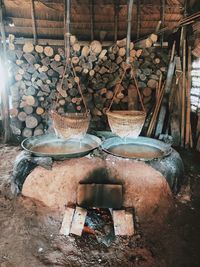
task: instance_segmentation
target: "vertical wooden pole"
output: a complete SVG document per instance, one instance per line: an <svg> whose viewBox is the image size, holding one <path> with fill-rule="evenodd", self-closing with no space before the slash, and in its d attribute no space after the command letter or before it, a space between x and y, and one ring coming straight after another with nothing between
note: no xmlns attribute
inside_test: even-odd
<svg viewBox="0 0 200 267"><path fill-rule="evenodd" d="M191 57L191 46L189 46L188 49L188 76L186 90L186 127L185 142L185 146L188 147L190 143L190 109L191 103L190 99L191 83L191 72L192 68Z"/></svg>
<svg viewBox="0 0 200 267"><path fill-rule="evenodd" d="M129 0L128 8L128 12L127 25L128 23L127 28L127 32L126 47L126 62L129 63L130 55L130 48L131 32L131 26L132 16L133 0Z"/></svg>
<svg viewBox="0 0 200 267"><path fill-rule="evenodd" d="M66 62L69 66L70 60L70 12L71 4L71 0L65 0L65 24L66 22L65 30L66 28L65 37L65 50L66 58Z"/></svg>
<svg viewBox="0 0 200 267"><path fill-rule="evenodd" d="M160 0L160 7L161 5L160 12L160 16L162 28L164 28L165 22L165 0ZM163 45L164 37L164 33L162 33L161 38L161 48Z"/></svg>
<svg viewBox="0 0 200 267"><path fill-rule="evenodd" d="M119 0L115 1L114 8L114 42L116 42L118 38L118 32L119 16L119 1L117 1Z"/></svg>
<svg viewBox="0 0 200 267"><path fill-rule="evenodd" d="M186 81L186 41L184 38L183 45L183 67L182 84L182 99L181 103L182 101L181 116L181 146L184 147L185 133L185 97Z"/></svg>
<svg viewBox="0 0 200 267"><path fill-rule="evenodd" d="M3 127L4 133L3 140L6 144L11 138L11 134L12 136L10 125L9 103L8 91L7 84L7 75L4 76L5 82L5 84L2 84L0 88L1 98L1 110ZM6 62L6 41L5 30L3 20L3 4L2 0L0 0L0 23L1 39L3 43L3 46L0 47L3 48L1 52L0 50L0 63L6 74L7 69Z"/></svg>
<svg viewBox="0 0 200 267"><path fill-rule="evenodd" d="M90 11L91 15L90 13L90 19L91 33L91 41L95 40L94 39L94 0L90 0Z"/></svg>
<svg viewBox="0 0 200 267"><path fill-rule="evenodd" d="M186 26L182 26L184 27L181 27L180 42L180 46L179 51L180 56L183 56L183 44L186 37ZM187 0L185 0L184 5L184 12L183 17L185 18L187 15Z"/></svg>
<svg viewBox="0 0 200 267"><path fill-rule="evenodd" d="M37 44L37 31L36 26L35 13L35 9L34 0L31 0L31 12L32 22L33 36L34 40L34 44Z"/></svg>
<svg viewBox="0 0 200 267"><path fill-rule="evenodd" d="M141 21L141 1L139 0L137 0L137 39L139 39L140 35Z"/></svg>

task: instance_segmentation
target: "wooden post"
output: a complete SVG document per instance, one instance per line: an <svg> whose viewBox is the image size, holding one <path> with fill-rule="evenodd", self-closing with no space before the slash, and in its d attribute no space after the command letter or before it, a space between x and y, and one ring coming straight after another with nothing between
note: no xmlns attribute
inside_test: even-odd
<svg viewBox="0 0 200 267"><path fill-rule="evenodd" d="M0 89L1 97L1 106L2 120L4 132L4 134L3 140L6 144L10 139L12 134L11 133L10 123L9 104L8 94L7 81L6 82L7 75L4 76L5 80L5 83L1 85ZM1 52L0 61L2 68L5 72L7 71L6 60L6 41L5 30L3 20L3 12L2 7L3 5L2 0L0 0L0 25L1 35L3 43L3 48Z"/></svg>
<svg viewBox="0 0 200 267"><path fill-rule="evenodd" d="M90 10L91 14L90 15L90 19L91 33L91 41L95 40L94 39L94 0L90 0Z"/></svg>
<svg viewBox="0 0 200 267"><path fill-rule="evenodd" d="M180 56L183 56L183 47L184 41L186 37L186 26L182 26L181 29L180 39L180 43L179 52ZM183 17L186 18L187 16L187 0L185 0L184 5L184 12Z"/></svg>
<svg viewBox="0 0 200 267"><path fill-rule="evenodd" d="M127 25L128 23L127 28L127 32L126 47L126 62L129 63L130 53L130 47L131 31L131 26L132 16L133 0L129 0L128 9L128 14Z"/></svg>
<svg viewBox="0 0 200 267"><path fill-rule="evenodd" d="M35 11L34 0L31 0L31 10L32 24L33 32L34 44L37 44L37 35L36 24L35 15Z"/></svg>
<svg viewBox="0 0 200 267"><path fill-rule="evenodd" d="M182 98L181 96L182 102L181 100L182 104L181 119L181 144L182 148L184 146L185 132L185 96L186 80L186 41L184 38L183 47L183 67L182 84Z"/></svg>
<svg viewBox="0 0 200 267"><path fill-rule="evenodd" d="M161 4L160 12L160 16L162 28L164 28L165 20L165 0L160 0L160 6ZM162 33L161 38L161 48L163 45L164 37L164 33Z"/></svg>
<svg viewBox="0 0 200 267"><path fill-rule="evenodd" d="M66 60L67 64L69 64L70 58L70 14L71 0L65 0L65 21L66 25L65 42L65 50Z"/></svg>
<svg viewBox="0 0 200 267"><path fill-rule="evenodd" d="M118 32L119 16L119 0L117 0L116 2L115 0L114 9L114 42L116 42L118 38Z"/></svg>
<svg viewBox="0 0 200 267"><path fill-rule="evenodd" d="M191 80L191 71L192 67L191 58L191 46L189 46L188 51L188 76L186 90L186 101L187 99L186 106L186 125L185 142L185 146L188 147L190 142L190 107L191 103L190 98Z"/></svg>
<svg viewBox="0 0 200 267"><path fill-rule="evenodd" d="M140 35L141 20L141 10L140 5L141 7L141 1L139 0L137 0L137 39L139 39Z"/></svg>

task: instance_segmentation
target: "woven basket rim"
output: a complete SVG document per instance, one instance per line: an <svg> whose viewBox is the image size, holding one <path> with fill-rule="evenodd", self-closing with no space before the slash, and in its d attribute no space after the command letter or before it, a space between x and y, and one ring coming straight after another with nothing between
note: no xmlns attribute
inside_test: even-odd
<svg viewBox="0 0 200 267"><path fill-rule="evenodd" d="M107 111L106 114L111 117L120 118L134 118L133 115L139 116L140 117L144 117L146 116L146 112L144 111L128 110L121 110L117 111Z"/></svg>
<svg viewBox="0 0 200 267"><path fill-rule="evenodd" d="M56 112L58 111L53 111L52 109L51 114L52 116L56 116L61 118L65 118L78 119L89 117L90 113L89 109L88 112L81 112L83 113L75 112L66 112L66 113L62 115L58 113Z"/></svg>

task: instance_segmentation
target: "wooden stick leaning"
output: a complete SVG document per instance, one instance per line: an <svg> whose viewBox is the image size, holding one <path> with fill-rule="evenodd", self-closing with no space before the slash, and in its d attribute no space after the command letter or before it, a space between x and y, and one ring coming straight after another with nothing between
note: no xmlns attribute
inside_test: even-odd
<svg viewBox="0 0 200 267"><path fill-rule="evenodd" d="M158 114L162 101L164 94L165 83L164 82L159 92L158 99L156 103L156 104L151 120L148 128L147 135L148 136L150 137L151 136L156 123L156 121Z"/></svg>

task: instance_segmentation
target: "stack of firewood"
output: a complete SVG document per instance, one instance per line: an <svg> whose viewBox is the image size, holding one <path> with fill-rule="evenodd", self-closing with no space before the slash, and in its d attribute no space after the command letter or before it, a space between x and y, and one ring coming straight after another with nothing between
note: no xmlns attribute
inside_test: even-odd
<svg viewBox="0 0 200 267"><path fill-rule="evenodd" d="M126 58L126 39L118 41L112 46L108 48L104 48L99 41L93 41L89 45L81 46L74 36L71 36L71 61L75 71L75 75L68 69L63 81L63 87L61 84L65 67L65 53L63 48L35 45L27 43L21 47L12 47L8 54L14 79L14 81L10 87L10 91L12 98L12 105L10 111L12 118L12 128L14 133L26 137L42 134L47 126L49 118L49 110L56 109L58 113L63 114L66 112L82 112L84 109L81 96L77 87L77 80L79 76L81 88L87 104L91 111L93 126L98 129L105 129L106 126L105 113L115 92L116 86L120 79L124 69ZM148 46L157 40L154 35L146 41L145 49L141 49L141 42L135 44L131 43L130 48L130 62L134 68L137 78L139 88L142 94L144 104L148 111L153 104L159 81L159 79L164 79L164 75L166 71L167 59L162 53ZM138 100L137 91L134 84L130 79L130 73L127 74L122 82L120 89L114 100L114 108L123 109L134 109L138 108Z"/></svg>
<svg viewBox="0 0 200 267"><path fill-rule="evenodd" d="M166 79L167 65L168 67L169 59L168 54L162 50L154 47L148 49L144 49L142 54L141 57L137 63L136 61L137 65L139 63L137 72L138 80L138 85L141 91L142 91L143 101L145 106L148 111L152 106L153 103L154 105L156 95L157 95L159 87L159 82L160 82Z"/></svg>

